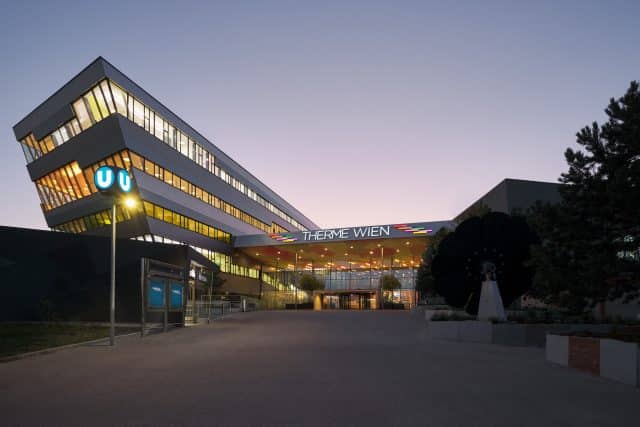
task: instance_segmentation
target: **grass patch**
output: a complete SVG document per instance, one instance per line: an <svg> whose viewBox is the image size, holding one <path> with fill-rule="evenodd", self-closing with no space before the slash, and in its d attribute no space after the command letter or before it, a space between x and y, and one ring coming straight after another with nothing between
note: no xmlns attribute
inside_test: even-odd
<svg viewBox="0 0 640 427"><path fill-rule="evenodd" d="M71 344L95 340L101 338L108 337L110 328L99 326L69 325L63 324L41 324L9 323L2 322L0 325L0 357L5 357L23 353ZM116 334L120 334L130 332L132 328L116 328Z"/></svg>

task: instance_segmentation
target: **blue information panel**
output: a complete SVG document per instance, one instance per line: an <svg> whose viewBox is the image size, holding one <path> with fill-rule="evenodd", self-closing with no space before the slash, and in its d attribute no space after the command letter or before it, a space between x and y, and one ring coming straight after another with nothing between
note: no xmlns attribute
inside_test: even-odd
<svg viewBox="0 0 640 427"><path fill-rule="evenodd" d="M164 299L165 291L165 286L164 282L157 280L150 280L149 283L148 296L149 294L149 304L150 308L164 308L165 298Z"/></svg>
<svg viewBox="0 0 640 427"><path fill-rule="evenodd" d="M183 305L183 286L178 283L172 283L171 285L170 304L171 309L181 309Z"/></svg>

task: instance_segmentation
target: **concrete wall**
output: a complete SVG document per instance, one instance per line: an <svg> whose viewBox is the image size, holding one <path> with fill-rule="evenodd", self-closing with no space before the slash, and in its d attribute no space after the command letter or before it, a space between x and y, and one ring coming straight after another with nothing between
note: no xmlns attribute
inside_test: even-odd
<svg viewBox="0 0 640 427"><path fill-rule="evenodd" d="M626 342L605 338L578 337L574 336L547 334L545 352L547 361L563 366L569 367L616 381L635 386L640 388L640 346L636 343Z"/></svg>

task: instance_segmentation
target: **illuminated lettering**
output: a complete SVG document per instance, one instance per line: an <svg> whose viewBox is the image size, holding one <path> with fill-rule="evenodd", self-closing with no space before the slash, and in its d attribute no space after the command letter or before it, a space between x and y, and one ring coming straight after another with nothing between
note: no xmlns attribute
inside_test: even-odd
<svg viewBox="0 0 640 427"><path fill-rule="evenodd" d="M302 231L303 241L341 240L353 238L371 238L389 236L390 234L390 226L371 226L347 228L328 229L322 230L306 231Z"/></svg>

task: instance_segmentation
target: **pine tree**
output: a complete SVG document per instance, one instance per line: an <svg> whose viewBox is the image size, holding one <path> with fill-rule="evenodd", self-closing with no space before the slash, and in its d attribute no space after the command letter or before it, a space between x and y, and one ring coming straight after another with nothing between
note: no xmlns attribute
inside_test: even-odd
<svg viewBox="0 0 640 427"><path fill-rule="evenodd" d="M605 111L609 119L601 127L595 122L577 132L577 143L581 146L579 150L567 149L564 155L570 169L561 175L563 202L556 206L537 206L531 219L542 240L542 244L534 250L532 261L536 268L535 290L539 293L559 297L564 295L572 298L576 308L597 303L630 291L639 271L638 248L640 240L640 225L638 218L640 211L640 92L638 82L633 81L624 96L616 100L612 98Z"/></svg>

